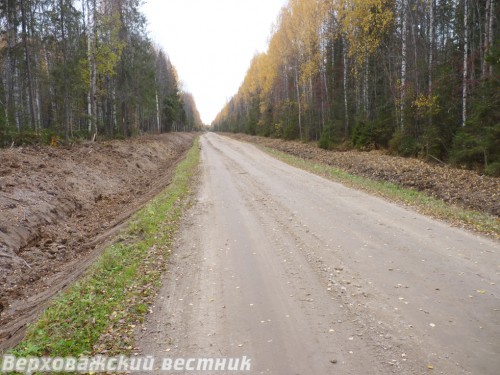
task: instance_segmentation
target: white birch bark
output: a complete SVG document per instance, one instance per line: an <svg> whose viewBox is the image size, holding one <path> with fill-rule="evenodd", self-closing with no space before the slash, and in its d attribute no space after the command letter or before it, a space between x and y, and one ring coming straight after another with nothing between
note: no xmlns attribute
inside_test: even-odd
<svg viewBox="0 0 500 375"><path fill-rule="evenodd" d="M160 122L160 110L158 94L158 90L157 89L155 93L156 97L156 110L157 114L156 118L157 122L157 129L158 133L161 133Z"/></svg>
<svg viewBox="0 0 500 375"><path fill-rule="evenodd" d="M347 73L348 69L347 50L347 44L344 37L343 39L342 37L343 45L343 82L344 104L345 115L344 130L344 134L347 138L349 130L349 124L348 103L347 90L348 80Z"/></svg>
<svg viewBox="0 0 500 375"><path fill-rule="evenodd" d="M495 6L495 1L497 0L490 0L489 18L488 27L488 41L489 49L490 51L493 47L494 40L493 29L494 18ZM493 75L493 67L490 63L489 66L489 76L492 77Z"/></svg>
<svg viewBox="0 0 500 375"><path fill-rule="evenodd" d="M300 92L298 74L298 68L296 65L295 70L295 82L297 98L298 106L298 113L299 119L298 117L299 125L299 134L301 141L302 139L302 122L301 103Z"/></svg>
<svg viewBox="0 0 500 375"><path fill-rule="evenodd" d="M401 63L401 83L400 106L400 125L401 129L404 129L404 114L405 110L406 90L407 66L407 21L406 0L403 0L402 3L401 13L402 19L402 43L401 56L402 54Z"/></svg>
<svg viewBox="0 0 500 375"><path fill-rule="evenodd" d="M469 41L468 36L469 32L468 25L468 0L464 0L464 16L463 20L464 32L464 40L463 63L463 71L462 94L462 126L466 126L467 116L467 91L468 69L468 52L469 44L468 46Z"/></svg>
<svg viewBox="0 0 500 375"><path fill-rule="evenodd" d="M435 13L435 0L429 0L429 8L430 6L429 12L430 16L429 25L429 55L428 68L429 72L428 83L428 91L429 95L432 95L433 87L432 88L433 82L433 62L434 54L433 56L434 48L435 27L434 23L435 23L434 11Z"/></svg>

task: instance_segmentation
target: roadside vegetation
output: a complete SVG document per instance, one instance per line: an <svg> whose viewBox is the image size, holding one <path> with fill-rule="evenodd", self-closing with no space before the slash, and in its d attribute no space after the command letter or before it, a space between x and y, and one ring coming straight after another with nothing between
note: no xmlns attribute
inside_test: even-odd
<svg viewBox="0 0 500 375"><path fill-rule="evenodd" d="M283 7L273 30L267 53L256 54L238 91L220 112L212 125L215 131L242 133L289 140L314 141L322 148L389 149L392 153L403 156L417 156L478 170L489 176L500 176L500 95L499 84L500 61L498 7L493 0L448 0L444 1L372 0L293 0Z"/></svg>
<svg viewBox="0 0 500 375"><path fill-rule="evenodd" d="M351 174L329 165L311 160L307 160L293 155L264 146L259 146L265 151L278 159L291 165L330 179L344 184L348 186L368 192L399 203L413 207L419 212L433 217L447 221L456 226L468 228L500 239L500 220L496 217L492 215L474 210L467 209L448 203L441 199L430 196L426 193L406 188L391 182L383 181L378 181L365 177Z"/></svg>
<svg viewBox="0 0 500 375"><path fill-rule="evenodd" d="M131 0L80 0L48 1L44 0L14 1L0 1L0 126L0 146L70 143L83 139L100 139L123 138L147 132L158 133L201 129L202 122L192 95L182 89L180 79L167 53L153 43L147 32L147 21L141 10L141 1Z"/></svg>
<svg viewBox="0 0 500 375"><path fill-rule="evenodd" d="M131 220L126 230L105 250L96 263L81 280L59 295L50 305L37 322L29 326L25 339L10 352L18 356L76 356L98 354L114 355L119 354L131 354L134 328L143 321L158 288L170 251L173 235L177 229L183 210L189 205L192 180L197 170L199 158L199 142L196 141L184 160L179 164L170 185L135 215Z"/></svg>

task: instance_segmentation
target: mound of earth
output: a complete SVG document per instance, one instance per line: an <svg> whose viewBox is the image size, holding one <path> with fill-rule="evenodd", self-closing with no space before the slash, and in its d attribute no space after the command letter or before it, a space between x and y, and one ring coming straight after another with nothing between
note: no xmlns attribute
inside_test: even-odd
<svg viewBox="0 0 500 375"><path fill-rule="evenodd" d="M173 168L191 146L197 134L191 133L172 133L168 134L141 137L129 140L82 144L67 148L27 147L0 150L0 349L7 347L13 343L30 317L35 315L49 298L82 274L98 253L99 245L115 232L127 218L168 184Z"/></svg>
<svg viewBox="0 0 500 375"><path fill-rule="evenodd" d="M473 171L454 168L446 165L433 164L414 158L406 158L388 155L382 151L372 151L368 152L351 150L345 152L329 151L318 148L315 144L307 144L295 141L288 141L241 134L224 134L237 139L258 144L303 158L327 164L353 174L383 181L389 181L405 187L421 191L450 203L496 216L500 216L500 179L481 175Z"/></svg>

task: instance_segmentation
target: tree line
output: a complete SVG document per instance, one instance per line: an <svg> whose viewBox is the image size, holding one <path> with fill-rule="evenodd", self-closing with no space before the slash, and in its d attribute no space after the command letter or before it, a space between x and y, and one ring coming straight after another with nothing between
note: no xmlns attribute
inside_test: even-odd
<svg viewBox="0 0 500 375"><path fill-rule="evenodd" d="M500 175L500 55L498 17L500 8L494 0L290 0L279 16L271 36L268 52L255 55L240 90L226 105L212 124L213 130L237 132L308 141L316 140L322 148L355 147L362 149L387 148L398 154L409 156L423 156L483 169L490 174Z"/></svg>
<svg viewBox="0 0 500 375"><path fill-rule="evenodd" d="M144 132L188 131L201 128L202 124L193 96L181 90L180 82L175 69L165 52L151 43L146 30L146 19L140 10L141 0L3 0L0 5L0 145L54 139L69 140L73 138L125 137Z"/></svg>

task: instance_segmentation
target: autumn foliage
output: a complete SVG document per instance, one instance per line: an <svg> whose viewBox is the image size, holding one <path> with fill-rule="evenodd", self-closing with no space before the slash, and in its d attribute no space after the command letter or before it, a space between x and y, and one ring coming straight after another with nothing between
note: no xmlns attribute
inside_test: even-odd
<svg viewBox="0 0 500 375"><path fill-rule="evenodd" d="M290 0L278 17L267 52L255 56L244 81L237 93L222 110L212 125L215 130L238 132L306 141L315 140L324 148L333 148L339 145L363 149L388 148L401 155L426 157L482 169L491 174L500 174L500 92L499 88L500 47L495 44L499 39L498 10L494 0Z"/></svg>

